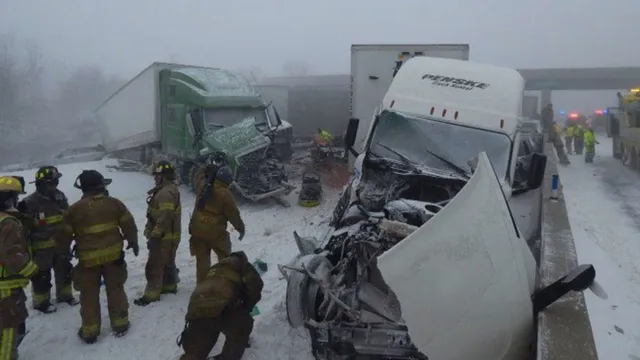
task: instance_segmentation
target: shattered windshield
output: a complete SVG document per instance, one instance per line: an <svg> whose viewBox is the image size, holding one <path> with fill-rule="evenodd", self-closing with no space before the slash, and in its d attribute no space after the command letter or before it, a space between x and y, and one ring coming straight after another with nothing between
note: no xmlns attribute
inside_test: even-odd
<svg viewBox="0 0 640 360"><path fill-rule="evenodd" d="M267 122L266 111L262 108L218 108L214 109L204 109L204 118L205 126L208 131L214 131L224 127L228 127L248 118L254 118L257 126L261 125L266 126Z"/></svg>
<svg viewBox="0 0 640 360"><path fill-rule="evenodd" d="M508 136L500 133L466 127L419 117L393 111L382 111L371 138L369 151L376 155L402 161L399 152L414 163L448 172L455 173L457 167L466 170L469 174L473 170L470 166L480 152L485 151L490 159L495 170L500 178L506 178L511 144ZM388 148L396 150L391 152Z"/></svg>

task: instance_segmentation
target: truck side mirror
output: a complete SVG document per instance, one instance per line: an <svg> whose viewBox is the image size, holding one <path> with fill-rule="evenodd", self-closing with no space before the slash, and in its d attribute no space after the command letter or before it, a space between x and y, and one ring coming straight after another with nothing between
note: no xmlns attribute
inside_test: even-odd
<svg viewBox="0 0 640 360"><path fill-rule="evenodd" d="M537 189L542 185L544 178L545 171L547 160L547 156L543 154L537 153L531 154L531 158L528 170L527 185L528 190Z"/></svg>
<svg viewBox="0 0 640 360"><path fill-rule="evenodd" d="M580 292L585 290L591 286L594 282L596 274L595 268L590 264L585 264L577 267L567 274L553 283L545 287L534 292L532 298L534 314L536 314L543 310L566 294L572 291Z"/></svg>
<svg viewBox="0 0 640 360"><path fill-rule="evenodd" d="M355 143L359 125L359 118L350 118L348 124L347 129L344 140L345 149L351 151L356 157L357 155L353 147Z"/></svg>

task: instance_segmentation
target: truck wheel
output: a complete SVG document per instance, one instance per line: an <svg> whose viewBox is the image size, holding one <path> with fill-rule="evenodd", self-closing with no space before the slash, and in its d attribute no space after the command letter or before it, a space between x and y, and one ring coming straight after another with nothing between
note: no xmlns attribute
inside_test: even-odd
<svg viewBox="0 0 640 360"><path fill-rule="evenodd" d="M614 141L612 143L612 148L613 157L616 159L621 159L621 156L622 150L620 145L616 143L615 138Z"/></svg>

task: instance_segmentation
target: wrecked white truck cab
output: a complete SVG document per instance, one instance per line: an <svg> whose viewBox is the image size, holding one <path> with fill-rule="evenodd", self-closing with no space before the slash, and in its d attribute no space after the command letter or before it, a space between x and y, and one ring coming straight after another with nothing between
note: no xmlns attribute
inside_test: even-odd
<svg viewBox="0 0 640 360"><path fill-rule="evenodd" d="M354 175L335 208L328 233L320 240L294 235L301 255L285 267L288 282L286 303L289 322L295 327L304 325L310 332L312 352L317 359L445 359L512 360L525 358L532 338L534 313L559 297L564 292L581 288L578 280L588 281L591 269L580 269L578 279L570 283L561 282L545 292L542 300L535 300L536 263L532 254L517 228L507 202L511 194L519 143L518 124L525 82L515 70L463 61L418 57L406 62L397 74L376 114L368 133L364 154L356 154ZM545 155L533 154L527 160L524 191L540 187L546 162ZM358 127L358 119L350 119L345 139L346 145L352 151Z"/></svg>

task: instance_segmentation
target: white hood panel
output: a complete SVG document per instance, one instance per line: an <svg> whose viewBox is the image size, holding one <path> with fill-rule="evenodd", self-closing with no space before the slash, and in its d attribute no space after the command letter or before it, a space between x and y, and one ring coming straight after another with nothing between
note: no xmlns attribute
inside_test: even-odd
<svg viewBox="0 0 640 360"><path fill-rule="evenodd" d="M432 219L379 258L379 267L387 283L400 300L403 317L407 324L412 341L431 360L500 360L525 358L533 331L530 274L533 257L526 247L525 240L518 237L499 183L486 154L481 153L474 176L451 202Z"/></svg>

